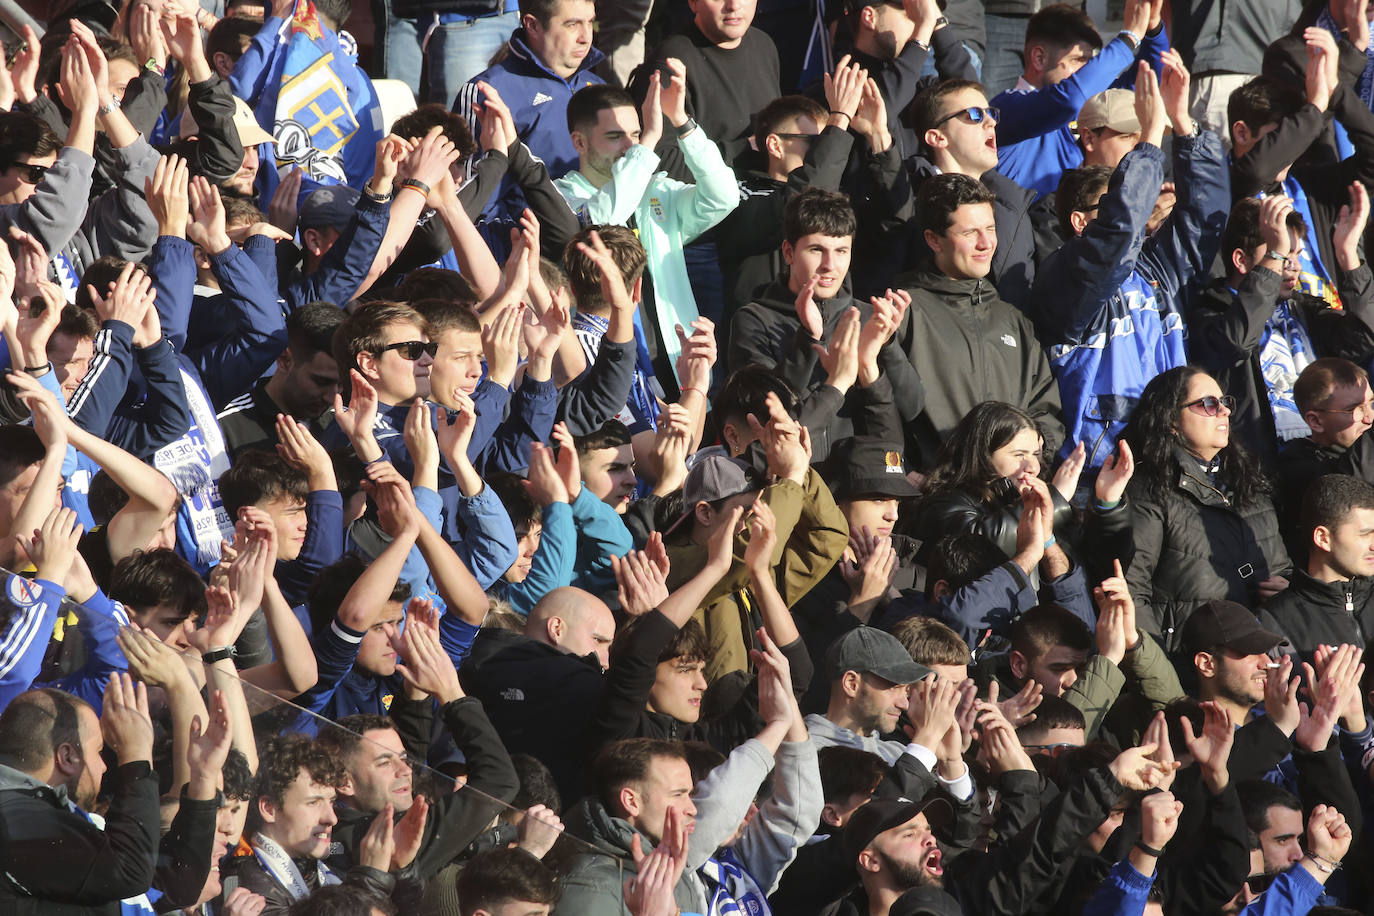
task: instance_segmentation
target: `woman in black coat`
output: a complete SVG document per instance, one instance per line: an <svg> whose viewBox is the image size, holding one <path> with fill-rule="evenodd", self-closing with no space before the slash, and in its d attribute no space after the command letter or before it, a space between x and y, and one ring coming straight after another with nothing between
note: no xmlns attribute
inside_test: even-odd
<svg viewBox="0 0 1374 916"><path fill-rule="evenodd" d="M1044 441L1036 422L1026 411L1008 403L989 401L977 405L960 421L941 451L940 462L925 483L924 495L917 507L909 534L923 542L917 559L926 564L937 543L946 536L971 532L987 536L1010 558L1016 554L1017 528L1022 506L1021 493L1041 474ZM1056 539L1076 538L1070 503L1085 459L1082 445L1061 464L1049 488L1054 507L1054 531Z"/></svg>
<svg viewBox="0 0 1374 916"><path fill-rule="evenodd" d="M1122 503L1105 509L1094 505L1094 514L1104 536L1116 536L1141 628L1157 637L1171 654L1180 650L1182 624L1197 606L1211 599L1229 599L1251 608L1285 588L1291 568L1266 480L1255 457L1230 441L1230 417L1235 403L1210 375L1195 367L1179 367L1160 374L1148 384L1122 436L1135 455L1136 471Z"/></svg>

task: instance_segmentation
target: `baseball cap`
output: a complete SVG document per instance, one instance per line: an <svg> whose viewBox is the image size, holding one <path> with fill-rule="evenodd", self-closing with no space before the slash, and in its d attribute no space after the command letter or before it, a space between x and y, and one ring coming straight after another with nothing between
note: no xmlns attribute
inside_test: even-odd
<svg viewBox="0 0 1374 916"><path fill-rule="evenodd" d="M342 185L332 185L316 189L306 197L300 208L298 223L300 229L330 227L340 229L347 225L354 213L360 194L358 190Z"/></svg>
<svg viewBox="0 0 1374 916"><path fill-rule="evenodd" d="M239 140L245 148L263 143L276 143L274 136L258 123L252 111L246 102L238 97L234 97L234 106L233 123L237 130ZM180 136L185 137L197 136L200 129L189 107L182 114L180 125Z"/></svg>
<svg viewBox="0 0 1374 916"><path fill-rule="evenodd" d="M873 495L902 499L916 496L919 492L907 478L901 448L878 437L850 437L836 444L828 461L827 481L836 500Z"/></svg>
<svg viewBox="0 0 1374 916"><path fill-rule="evenodd" d="M1286 641L1282 635L1264 629L1251 611L1238 603L1222 599L1215 599L1198 606L1183 625L1182 642L1189 655L1216 647L1228 649L1242 655L1253 655L1265 653Z"/></svg>
<svg viewBox="0 0 1374 916"><path fill-rule="evenodd" d="M762 482L754 468L744 461L721 454L701 456L689 471L683 487L683 497L684 513L664 533L670 533L691 516L699 502L713 503L718 500L762 489Z"/></svg>
<svg viewBox="0 0 1374 916"><path fill-rule="evenodd" d="M1105 127L1121 133L1135 133L1142 129L1135 110L1135 98L1133 92L1123 89L1108 89L1094 95L1085 102L1077 118L1077 124L1080 131L1097 129Z"/></svg>
<svg viewBox="0 0 1374 916"><path fill-rule="evenodd" d="M895 684L909 684L917 682L932 673L931 669L914 661L904 646L891 634L873 627L861 626L850 631L832 644L825 655L825 668L828 678L833 681L851 670L876 676Z"/></svg>
<svg viewBox="0 0 1374 916"><path fill-rule="evenodd" d="M946 800L933 794L928 794L919 801L904 797L873 799L858 808L844 827L843 836L846 857L851 862L882 833L905 824L921 813L925 813L932 826L946 826L953 821L953 809Z"/></svg>
<svg viewBox="0 0 1374 916"><path fill-rule="evenodd" d="M893 903L889 910L889 916L965 916L958 902L950 895L941 889L933 887L917 887L906 892Z"/></svg>

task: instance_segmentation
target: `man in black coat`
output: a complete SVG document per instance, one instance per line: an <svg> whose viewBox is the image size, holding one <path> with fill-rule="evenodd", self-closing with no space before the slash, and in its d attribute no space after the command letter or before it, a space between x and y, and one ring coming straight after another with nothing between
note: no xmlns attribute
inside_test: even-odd
<svg viewBox="0 0 1374 916"><path fill-rule="evenodd" d="M1307 490L1302 502L1301 529L1307 533L1307 568L1296 569L1290 586L1260 606L1268 621L1286 636L1302 659L1310 662L1317 646L1351 644L1364 648L1374 628L1374 525L1374 486L1351 475L1329 474L1318 478Z"/></svg>

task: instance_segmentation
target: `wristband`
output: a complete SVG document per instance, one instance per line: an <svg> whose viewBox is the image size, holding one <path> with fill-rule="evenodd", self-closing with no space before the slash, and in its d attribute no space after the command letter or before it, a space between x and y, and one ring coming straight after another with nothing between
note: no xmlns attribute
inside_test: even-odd
<svg viewBox="0 0 1374 916"><path fill-rule="evenodd" d="M121 105L121 100L113 97L109 104L99 106L97 110L98 115L103 116L110 114L115 111L120 109Z"/></svg>
<svg viewBox="0 0 1374 916"><path fill-rule="evenodd" d="M1134 845L1135 848L1153 857L1158 858L1163 856L1163 850L1152 847L1141 841L1137 841Z"/></svg>
<svg viewBox="0 0 1374 916"><path fill-rule="evenodd" d="M1314 866L1321 872L1328 875L1332 874L1341 867L1340 862L1334 862L1314 853L1308 853L1306 857L1312 861Z"/></svg>
<svg viewBox="0 0 1374 916"><path fill-rule="evenodd" d="M1131 45L1133 50L1137 50L1142 42L1142 37L1130 29L1123 29L1118 33L1118 37L1124 38Z"/></svg>
<svg viewBox="0 0 1374 916"><path fill-rule="evenodd" d="M680 388L680 392L684 395L690 391L694 391L700 393L704 399L707 397L707 392L702 388L695 386L684 386Z"/></svg>
<svg viewBox="0 0 1374 916"><path fill-rule="evenodd" d="M401 183L401 189L412 189L417 191L428 197L432 190L428 184L413 178L406 178Z"/></svg>
<svg viewBox="0 0 1374 916"><path fill-rule="evenodd" d="M1048 549L1049 547L1054 546L1057 542L1055 537L1052 535L1044 542L1043 547L1044 549Z"/></svg>
<svg viewBox="0 0 1374 916"><path fill-rule="evenodd" d="M144 69L155 72L159 75L165 75L165 70L164 66L160 65L155 58L151 57L143 65Z"/></svg>
<svg viewBox="0 0 1374 916"><path fill-rule="evenodd" d="M206 664L212 664L225 659L232 659L237 657L237 650L235 646L229 645L230 646L215 647L202 655L202 661Z"/></svg>
<svg viewBox="0 0 1374 916"><path fill-rule="evenodd" d="M844 117L852 121L853 116L846 112L832 109L827 112L831 115L839 115Z"/></svg>
<svg viewBox="0 0 1374 916"><path fill-rule="evenodd" d="M674 128L677 137L681 138L695 130L698 126L694 119L689 117L687 121L682 126Z"/></svg>
<svg viewBox="0 0 1374 916"><path fill-rule="evenodd" d="M1094 506L1100 511L1106 512L1115 508L1121 504L1121 499L1110 501L1101 501L1094 499Z"/></svg>
<svg viewBox="0 0 1374 916"><path fill-rule="evenodd" d="M37 377L45 374L52 369L52 364L50 361L42 364L30 367L25 366L22 370L26 373L31 374Z"/></svg>
<svg viewBox="0 0 1374 916"><path fill-rule="evenodd" d="M384 452L381 456L364 462L362 466L365 468L377 463L383 462L388 460Z"/></svg>

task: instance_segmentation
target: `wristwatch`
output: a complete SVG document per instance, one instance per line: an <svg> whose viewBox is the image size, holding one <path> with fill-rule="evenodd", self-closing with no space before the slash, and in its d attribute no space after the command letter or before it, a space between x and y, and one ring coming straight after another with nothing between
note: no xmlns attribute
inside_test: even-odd
<svg viewBox="0 0 1374 916"><path fill-rule="evenodd" d="M234 645L213 648L209 651L203 654L202 659L203 663L208 664L212 664L225 659L232 659L237 657L237 650Z"/></svg>

